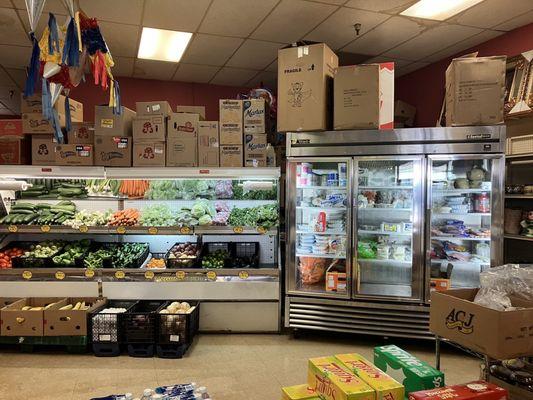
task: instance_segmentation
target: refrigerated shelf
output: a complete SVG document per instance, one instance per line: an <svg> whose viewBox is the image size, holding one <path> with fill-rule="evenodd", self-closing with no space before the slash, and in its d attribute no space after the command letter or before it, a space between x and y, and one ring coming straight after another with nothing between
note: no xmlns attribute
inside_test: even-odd
<svg viewBox="0 0 533 400"><path fill-rule="evenodd" d="M297 206L296 209L307 210L315 210L319 211L322 210L327 211L340 210L344 210L348 209L344 206L340 207L330 207L310 206Z"/></svg>
<svg viewBox="0 0 533 400"><path fill-rule="evenodd" d="M358 231L359 234L368 235L381 235L400 236L407 236L411 237L412 236L412 232L395 232L379 231L359 230Z"/></svg>
<svg viewBox="0 0 533 400"><path fill-rule="evenodd" d="M323 232L305 231L301 230L297 230L296 233L299 234L303 234L322 235L329 235L346 236L346 231L339 231L331 230L327 230Z"/></svg>
<svg viewBox="0 0 533 400"><path fill-rule="evenodd" d="M435 194L439 194L445 196L454 196L460 194L481 193L491 192L491 189L483 189L479 188L475 189L438 189L432 188L433 193Z"/></svg>
<svg viewBox="0 0 533 400"><path fill-rule="evenodd" d="M533 241L533 237L529 237L520 235L509 234L505 234L504 237L505 239L518 240L529 241Z"/></svg>
<svg viewBox="0 0 533 400"><path fill-rule="evenodd" d="M361 207L363 208L358 208L359 211L368 211L393 212L412 212L412 208L395 208L389 207L391 208L385 207Z"/></svg>
<svg viewBox="0 0 533 400"><path fill-rule="evenodd" d="M295 188L300 189L304 189L323 190L347 190L347 187L345 186L298 186Z"/></svg>
<svg viewBox="0 0 533 400"><path fill-rule="evenodd" d="M433 263L437 264L441 264L444 262L459 266L463 266L474 265L478 266L485 265L490 265L490 263L488 262L474 261L458 261L442 259L431 259L430 261Z"/></svg>
<svg viewBox="0 0 533 400"><path fill-rule="evenodd" d="M323 254L305 253L296 253L296 257L310 257L319 258L338 259L346 259L346 256L342 256L334 254Z"/></svg>
<svg viewBox="0 0 533 400"><path fill-rule="evenodd" d="M414 186L404 186L393 185L389 186L359 186L358 189L363 190L389 190L387 189L396 190L400 189L405 190L412 190Z"/></svg>
<svg viewBox="0 0 533 400"><path fill-rule="evenodd" d="M437 216L443 218L458 216L491 216L491 213L432 213L432 216L437 217Z"/></svg>
<svg viewBox="0 0 533 400"><path fill-rule="evenodd" d="M356 261L361 262L371 263L378 264L384 264L403 265L412 265L412 261L399 260L389 259L359 259Z"/></svg>
<svg viewBox="0 0 533 400"><path fill-rule="evenodd" d="M458 237L452 236L454 237L438 236L432 236L431 239L432 240L446 241L449 240L458 240L477 241L491 241L490 237L486 238L466 237Z"/></svg>

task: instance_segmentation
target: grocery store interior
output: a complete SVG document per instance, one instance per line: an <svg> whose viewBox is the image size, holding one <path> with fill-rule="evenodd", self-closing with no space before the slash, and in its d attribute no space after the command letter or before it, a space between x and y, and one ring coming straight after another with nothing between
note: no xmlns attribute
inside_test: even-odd
<svg viewBox="0 0 533 400"><path fill-rule="evenodd" d="M0 369L0 399L81 400L442 400L533 400L533 30L533 0L0 0Z"/></svg>

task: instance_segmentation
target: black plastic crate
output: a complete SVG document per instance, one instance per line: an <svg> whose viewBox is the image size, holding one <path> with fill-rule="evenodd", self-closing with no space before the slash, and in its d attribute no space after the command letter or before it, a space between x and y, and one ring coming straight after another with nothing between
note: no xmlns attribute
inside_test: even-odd
<svg viewBox="0 0 533 400"><path fill-rule="evenodd" d="M127 345L128 355L136 357L150 357L154 355L154 348L156 336L156 319L157 313L162 307L165 302L161 301L140 301L131 308L124 316L124 339Z"/></svg>
<svg viewBox="0 0 533 400"><path fill-rule="evenodd" d="M140 268L144 263L148 257L150 252L149 244L147 243L143 243L147 246L146 247L143 253L132 262L130 264L124 265L114 265L113 260L112 263L112 267L115 268ZM123 244L118 245L122 247Z"/></svg>
<svg viewBox="0 0 533 400"><path fill-rule="evenodd" d="M234 242L234 250L232 258L233 259L231 267L235 268L259 268L259 242Z"/></svg>
<svg viewBox="0 0 533 400"><path fill-rule="evenodd" d="M61 246L56 253L50 257L26 257L22 256L20 257L16 257L12 259L12 268L54 268L53 257L59 254L63 251ZM45 241L40 241L38 242L16 242L9 244L13 247L17 243L17 247L24 247L28 252L31 245L38 245Z"/></svg>
<svg viewBox="0 0 533 400"><path fill-rule="evenodd" d="M204 242L202 247L201 258L199 266L203 268L210 268L203 265L203 261L206 256L210 254L214 253L218 251L223 251L227 253L225 258L223 267L227 268L231 267L233 250L233 242Z"/></svg>
<svg viewBox="0 0 533 400"><path fill-rule="evenodd" d="M202 247L200 239L195 242L197 243L189 242L175 243L169 250L166 254L165 258L166 262L167 268L172 268L176 269L181 268L190 268L199 267L199 257L202 251ZM184 243L190 243L196 245L196 253L194 257L186 258L173 258L169 257L173 249L177 246Z"/></svg>
<svg viewBox="0 0 533 400"><path fill-rule="evenodd" d="M157 356L163 358L181 358L192 342L199 329L200 302L188 302L194 309L191 313L185 314L157 314ZM165 308L173 302L171 301L164 304L162 308Z"/></svg>

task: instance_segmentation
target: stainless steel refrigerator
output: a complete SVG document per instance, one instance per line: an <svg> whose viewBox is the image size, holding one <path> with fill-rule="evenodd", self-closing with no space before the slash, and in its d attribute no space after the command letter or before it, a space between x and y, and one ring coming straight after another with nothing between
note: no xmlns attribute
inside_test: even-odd
<svg viewBox="0 0 533 400"><path fill-rule="evenodd" d="M431 336L428 330L430 292L436 289L478 287L480 271L502 263L504 150L505 126L397 129L389 131L342 131L287 134L287 175L286 218L287 230L285 327L422 338Z"/></svg>

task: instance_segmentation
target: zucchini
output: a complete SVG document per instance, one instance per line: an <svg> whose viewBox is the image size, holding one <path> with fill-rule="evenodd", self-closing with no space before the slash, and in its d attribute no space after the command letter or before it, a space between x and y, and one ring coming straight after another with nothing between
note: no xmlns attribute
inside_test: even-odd
<svg viewBox="0 0 533 400"><path fill-rule="evenodd" d="M62 182L61 184L61 188L72 189L83 189L84 186L82 184L78 183L72 183Z"/></svg>
<svg viewBox="0 0 533 400"><path fill-rule="evenodd" d="M11 213L21 215L35 214L35 210L25 209L13 209L12 208Z"/></svg>
<svg viewBox="0 0 533 400"><path fill-rule="evenodd" d="M34 210L36 207L36 205L31 203L20 202L16 202L12 207L12 209L25 209Z"/></svg>

